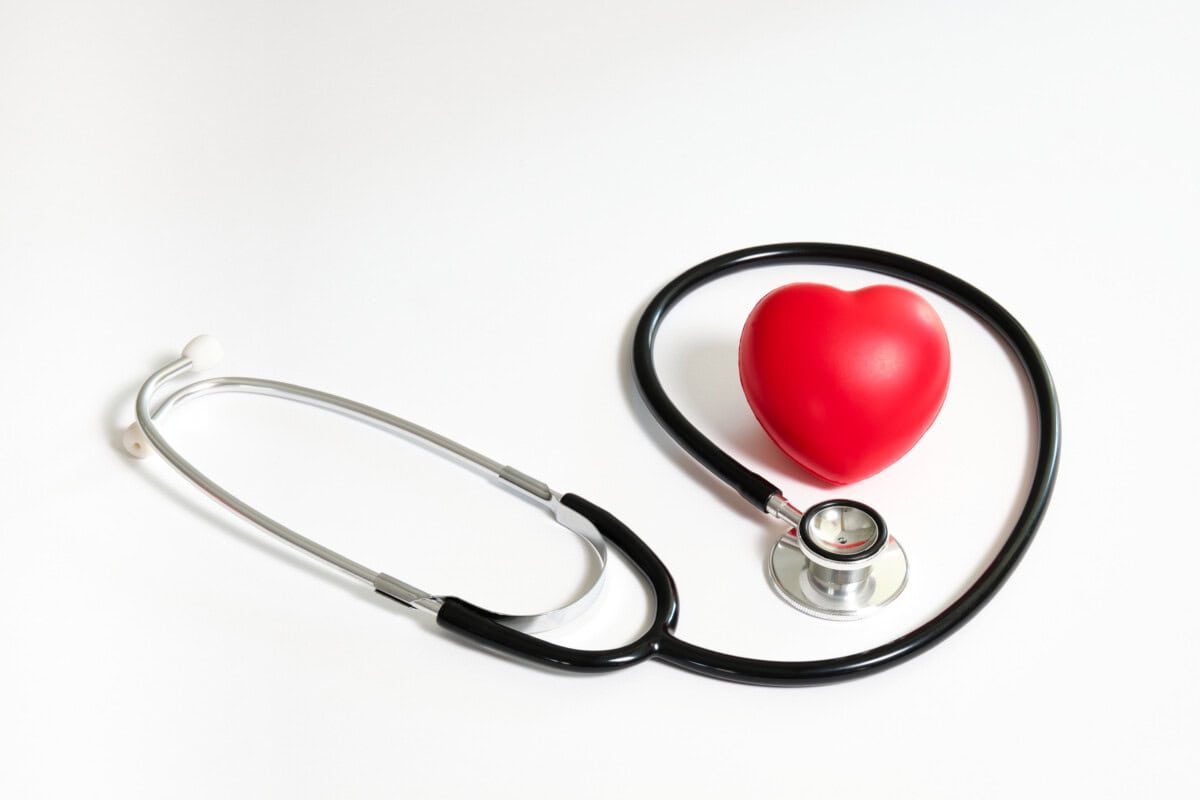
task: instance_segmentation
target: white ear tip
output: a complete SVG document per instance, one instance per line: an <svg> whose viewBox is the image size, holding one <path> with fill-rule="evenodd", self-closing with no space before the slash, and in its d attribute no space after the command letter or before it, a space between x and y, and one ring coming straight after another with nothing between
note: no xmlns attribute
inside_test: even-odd
<svg viewBox="0 0 1200 800"><path fill-rule="evenodd" d="M138 422L133 422L125 431L123 435L123 444L128 453L137 458L144 458L151 454L151 447L142 428Z"/></svg>
<svg viewBox="0 0 1200 800"><path fill-rule="evenodd" d="M192 367L198 371L208 369L217 365L223 359L223 349L220 343L215 337L208 335L201 335L194 338L183 348L182 355L192 360Z"/></svg>

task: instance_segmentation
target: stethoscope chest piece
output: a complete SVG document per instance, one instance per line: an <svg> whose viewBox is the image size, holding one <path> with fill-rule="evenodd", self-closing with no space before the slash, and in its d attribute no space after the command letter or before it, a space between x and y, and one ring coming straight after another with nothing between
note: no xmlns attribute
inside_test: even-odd
<svg viewBox="0 0 1200 800"><path fill-rule="evenodd" d="M868 506L849 500L830 500L806 510L795 530L781 537L771 551L766 568L773 587L784 600L802 612L824 619L837 620L860 619L887 605L903 591L907 578L907 559L902 547L888 532L881 516Z"/></svg>

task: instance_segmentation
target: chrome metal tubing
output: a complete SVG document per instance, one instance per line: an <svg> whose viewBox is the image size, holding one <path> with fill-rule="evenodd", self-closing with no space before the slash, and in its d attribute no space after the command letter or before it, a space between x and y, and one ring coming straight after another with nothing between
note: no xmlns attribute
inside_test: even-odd
<svg viewBox="0 0 1200 800"><path fill-rule="evenodd" d="M457 442L420 425L356 401L306 387L269 380L240 377L218 377L201 380L178 388L155 406L155 397L167 382L191 370L192 360L184 356L155 371L139 389L135 406L137 420L147 441L181 474L221 504L264 531L370 585L377 591L408 606L436 614L442 605L441 598L418 589L398 579L369 568L298 533L233 495L188 461L168 443L157 425L170 411L191 400L218 393L236 393L262 395L304 404L343 415L393 434L411 438L484 473L550 510L557 522L575 533L587 546L598 570L582 594L563 606L538 614L495 614L496 621L529 634L545 630L575 619L599 597L607 564L607 544L591 522L559 503L561 497L540 480L485 456Z"/></svg>
<svg viewBox="0 0 1200 800"><path fill-rule="evenodd" d="M169 444L157 427L156 419L185 399L203 394L196 387L228 379L212 379L188 386L172 395L157 409L152 411L153 397L164 383L188 371L192 365L190 358L182 357L154 372L142 386L137 396L135 407L137 419L146 437L163 458L185 477L227 508L265 531L317 558L372 585L379 573L300 534L259 511L230 493L193 465ZM219 384L232 388L232 383Z"/></svg>
<svg viewBox="0 0 1200 800"><path fill-rule="evenodd" d="M788 524L789 527L798 529L804 517L804 512L793 505L779 492L770 496L767 503L767 512Z"/></svg>

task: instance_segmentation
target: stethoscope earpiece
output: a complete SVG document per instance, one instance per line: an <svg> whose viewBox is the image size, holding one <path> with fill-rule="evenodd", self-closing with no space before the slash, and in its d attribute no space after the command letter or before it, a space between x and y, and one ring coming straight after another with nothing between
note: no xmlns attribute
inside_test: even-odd
<svg viewBox="0 0 1200 800"><path fill-rule="evenodd" d="M206 370L216 366L223 360L224 354L223 346L217 338L211 335L203 334L193 338L182 349L180 358L190 362L187 369L198 371ZM148 457L153 451L153 445L139 422L135 420L124 432L122 441L125 449L130 455L140 459Z"/></svg>

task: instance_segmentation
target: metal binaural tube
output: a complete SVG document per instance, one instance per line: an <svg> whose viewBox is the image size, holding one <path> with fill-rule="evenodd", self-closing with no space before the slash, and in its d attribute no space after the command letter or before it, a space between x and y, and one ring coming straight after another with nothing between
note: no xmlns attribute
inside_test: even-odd
<svg viewBox="0 0 1200 800"><path fill-rule="evenodd" d="M602 591L607 563L607 545L593 524L563 504L562 498L543 482L418 424L353 400L306 387L263 379L239 377L214 377L184 385L155 404L156 398L166 382L196 368L211 366L220 360L221 346L211 337L198 337L184 349L184 355L155 371L140 388L135 406L137 421L125 434L125 446L135 457L145 457L153 450L159 452L169 464L218 502L264 531L372 586L376 591L410 607L437 614L445 601L394 577L373 570L306 537L245 503L203 473L169 445L156 424L174 409L187 402L213 394L228 393L252 394L282 399L330 411L390 433L400 435L500 481L549 510L557 522L578 537L587 548L594 565L592 577L583 590L569 602L541 613L513 614L490 612L493 620L512 629L531 633L547 630L575 619L594 603Z"/></svg>
<svg viewBox="0 0 1200 800"><path fill-rule="evenodd" d="M506 466L451 439L410 421L353 400L306 387L271 380L241 377L216 377L193 383L178 390L164 400L150 415L155 421L175 407L189 400L217 393L236 393L268 396L300 403L347 416L391 433L403 433L414 437L471 465L476 466L495 476L501 476Z"/></svg>
<svg viewBox="0 0 1200 800"><path fill-rule="evenodd" d="M135 411L138 423L147 439L169 464L218 502L263 530L317 558L367 583L374 584L379 573L298 533L245 503L213 481L170 446L157 427L156 418L178 402L179 391L156 411L152 411L152 402L155 394L165 382L192 369L192 360L185 356L167 364L152 374L139 390L135 404Z"/></svg>

